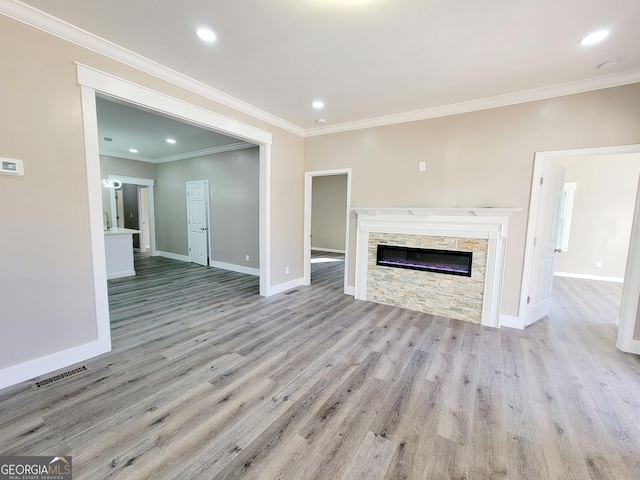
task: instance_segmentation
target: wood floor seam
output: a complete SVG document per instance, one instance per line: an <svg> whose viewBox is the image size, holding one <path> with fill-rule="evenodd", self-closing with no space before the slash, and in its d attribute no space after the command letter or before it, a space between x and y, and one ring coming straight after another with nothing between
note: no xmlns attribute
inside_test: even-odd
<svg viewBox="0 0 640 480"><path fill-rule="evenodd" d="M169 479L335 480L372 479L447 480L640 479L640 359L617 350L615 318L621 293L620 284L556 277L550 316L521 331L507 328L493 329L453 319L360 300L344 294L344 255L313 251L313 258L331 261L312 263L311 285L267 298L260 297L258 277L156 257L136 255L136 277L108 281L113 351L87 361L88 371L38 390L28 382L0 391L0 455L67 455L73 458L74 478Z"/></svg>

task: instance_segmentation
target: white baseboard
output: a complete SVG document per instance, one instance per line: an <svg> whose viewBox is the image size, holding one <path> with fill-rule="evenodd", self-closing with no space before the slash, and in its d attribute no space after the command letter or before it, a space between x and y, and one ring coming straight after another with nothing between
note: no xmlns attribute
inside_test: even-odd
<svg viewBox="0 0 640 480"><path fill-rule="evenodd" d="M311 251L325 252L334 253L339 253L344 254L346 250L342 249L343 250L338 249L326 248L317 247L313 247L312 246Z"/></svg>
<svg viewBox="0 0 640 480"><path fill-rule="evenodd" d="M627 353L631 353L636 355L640 355L640 341L638 340L630 340L632 341L624 342L621 345L617 343L616 345L618 348L620 350Z"/></svg>
<svg viewBox="0 0 640 480"><path fill-rule="evenodd" d="M236 272L256 276L260 276L260 270L257 268L238 265L221 262L215 261L210 261L210 266L213 267Z"/></svg>
<svg viewBox="0 0 640 480"><path fill-rule="evenodd" d="M186 262L190 262L190 257L187 255L176 254L171 252L157 251L157 256L161 256L162 257Z"/></svg>
<svg viewBox="0 0 640 480"><path fill-rule="evenodd" d="M210 261L210 266L216 268L247 274L255 276L260 276L260 270L257 268L247 267L240 265L231 264L223 262L214 261ZM190 262L190 256L177 254L171 252L157 251L157 255L163 257L179 261Z"/></svg>
<svg viewBox="0 0 640 480"><path fill-rule="evenodd" d="M344 294L348 295L355 296L355 286L346 286L344 290Z"/></svg>
<svg viewBox="0 0 640 480"><path fill-rule="evenodd" d="M507 327L522 330L524 330L524 323L519 317L511 315L500 314L500 327Z"/></svg>
<svg viewBox="0 0 640 480"><path fill-rule="evenodd" d="M118 278L122 278L126 277L135 276L136 274L135 270L129 270L131 271L116 272L107 274L107 280L115 279Z"/></svg>
<svg viewBox="0 0 640 480"><path fill-rule="evenodd" d="M9 367L0 370L0 389L2 389L25 381L30 380L42 375L62 369L110 351L110 346L104 344L104 342L95 341L85 344Z"/></svg>
<svg viewBox="0 0 640 480"><path fill-rule="evenodd" d="M289 290L303 285L305 280L301 277L290 281L272 286L268 289L267 296L269 296L284 292Z"/></svg>
<svg viewBox="0 0 640 480"><path fill-rule="evenodd" d="M624 278L620 277L616 277L600 276L583 274L564 272L554 272L554 276L564 277L593 280L604 281L619 283L624 283Z"/></svg>

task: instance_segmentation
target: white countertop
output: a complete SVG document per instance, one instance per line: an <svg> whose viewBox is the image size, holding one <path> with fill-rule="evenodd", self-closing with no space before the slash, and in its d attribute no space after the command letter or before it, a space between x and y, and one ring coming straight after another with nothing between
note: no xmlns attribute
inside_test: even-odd
<svg viewBox="0 0 640 480"><path fill-rule="evenodd" d="M137 234L142 233L138 230L125 228L113 227L111 229L104 231L104 235L118 235L133 234Z"/></svg>

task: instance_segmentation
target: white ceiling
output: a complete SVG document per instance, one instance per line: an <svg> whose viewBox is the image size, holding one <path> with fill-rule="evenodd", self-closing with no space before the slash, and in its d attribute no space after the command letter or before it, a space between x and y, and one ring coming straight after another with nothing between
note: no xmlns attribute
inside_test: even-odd
<svg viewBox="0 0 640 480"><path fill-rule="evenodd" d="M243 141L181 122L138 107L98 97L96 102L99 148L100 154L154 163L160 163L252 146ZM166 143L168 138L175 140L174 144ZM137 153L130 153L131 148L137 149Z"/></svg>
<svg viewBox="0 0 640 480"><path fill-rule="evenodd" d="M309 132L318 127L315 119L326 118L325 127L424 110L534 90L543 98L546 90L569 85L569 91L640 81L640 0L206 0L27 0L23 2L263 110ZM581 37L600 28L611 28L611 35L602 43L587 48L578 44ZM195 27L209 25L219 35L216 44L203 44L194 34ZM612 70L598 70L597 65L617 58L623 61ZM325 109L316 112L310 105L315 98L324 99Z"/></svg>

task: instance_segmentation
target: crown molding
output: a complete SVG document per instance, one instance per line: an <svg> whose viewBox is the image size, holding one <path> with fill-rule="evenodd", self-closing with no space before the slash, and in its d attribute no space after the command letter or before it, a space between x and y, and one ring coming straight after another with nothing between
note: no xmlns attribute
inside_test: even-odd
<svg viewBox="0 0 640 480"><path fill-rule="evenodd" d="M147 157L142 156L128 153L121 153L104 149L100 149L99 154L101 156L106 156L125 159L130 160L139 161L149 163L155 163L154 159Z"/></svg>
<svg viewBox="0 0 640 480"><path fill-rule="evenodd" d="M55 17L16 0L0 0L0 12L6 16L97 53L187 90L232 108L238 111L300 136L304 136L304 129L285 120L234 97L122 47L106 40Z"/></svg>
<svg viewBox="0 0 640 480"><path fill-rule="evenodd" d="M221 153L225 152L257 147L256 145L248 142L239 142L236 143L212 147L205 149L167 156L154 158L131 154L123 153L119 153L103 149L100 151L100 155L120 158L157 164L161 163L165 163L193 158Z"/></svg>
<svg viewBox="0 0 640 480"><path fill-rule="evenodd" d="M240 142L238 143L230 144L213 147L196 151L189 152L169 156L161 157L151 160L154 163L164 163L181 160L226 152L256 147L256 145L248 142Z"/></svg>
<svg viewBox="0 0 640 480"><path fill-rule="evenodd" d="M410 122L430 119L525 103L586 92L631 84L640 82L640 69L630 70L630 71L607 75L561 84L476 100L403 113L309 129L305 130L305 137L310 137Z"/></svg>
<svg viewBox="0 0 640 480"><path fill-rule="evenodd" d="M310 137L436 118L531 102L640 82L640 69L555 85L448 105L326 126L305 129L196 80L97 36L23 3L17 0L0 0L0 13L28 25L122 63L148 74L232 108L238 111L302 137ZM136 160L151 161L145 158L131 158Z"/></svg>

